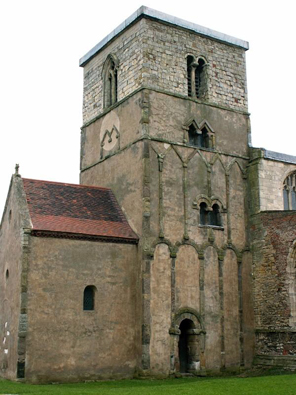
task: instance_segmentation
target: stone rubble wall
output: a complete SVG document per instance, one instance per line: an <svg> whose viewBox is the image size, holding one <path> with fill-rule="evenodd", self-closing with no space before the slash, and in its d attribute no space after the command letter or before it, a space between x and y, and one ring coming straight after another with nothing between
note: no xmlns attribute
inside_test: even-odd
<svg viewBox="0 0 296 395"><path fill-rule="evenodd" d="M255 214L260 211L277 210L284 210L283 195L283 184L285 179L291 172L296 171L296 164L283 161L270 159L265 157L265 149L253 148L250 151L251 162L249 166L249 188L252 210ZM272 153L276 155L280 155L282 154Z"/></svg>
<svg viewBox="0 0 296 395"><path fill-rule="evenodd" d="M254 305L256 340L256 355L263 355L279 356L292 355L296 356L296 349L295 336L296 329L295 325L291 325L292 306L291 301L291 291L289 287L288 274L289 255L296 239L296 218L294 212L288 211L269 211L260 213L253 217L251 226L252 236L254 292Z"/></svg>
<svg viewBox="0 0 296 395"><path fill-rule="evenodd" d="M139 88L145 86L183 96L188 96L187 87L187 56L192 54L197 60L200 55L206 60L207 92L203 100L235 110L247 112L247 92L245 62L245 53L244 49L203 37L190 31L143 18L111 42L84 66L84 84L83 119L84 125L103 112L103 89L102 70L104 62L109 54L115 54L119 60L118 79L118 101L123 99Z"/></svg>

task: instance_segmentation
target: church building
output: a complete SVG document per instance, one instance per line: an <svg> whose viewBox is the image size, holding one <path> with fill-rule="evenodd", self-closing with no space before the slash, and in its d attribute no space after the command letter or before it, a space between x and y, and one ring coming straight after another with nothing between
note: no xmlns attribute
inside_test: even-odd
<svg viewBox="0 0 296 395"><path fill-rule="evenodd" d="M0 371L3 378L37 383L78 381L116 378L181 376L188 374L200 376L241 372L256 367L296 370L296 198L296 157L252 147L247 95L245 52L249 49L247 42L142 6L138 10L79 60L84 70L83 121L81 133L80 185L21 178L17 167L11 181L0 229Z"/></svg>

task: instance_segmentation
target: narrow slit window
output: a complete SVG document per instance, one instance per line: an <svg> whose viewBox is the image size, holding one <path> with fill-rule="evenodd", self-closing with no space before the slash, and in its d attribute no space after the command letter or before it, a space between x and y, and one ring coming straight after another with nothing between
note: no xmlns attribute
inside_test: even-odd
<svg viewBox="0 0 296 395"><path fill-rule="evenodd" d="M200 205L200 224L203 225L207 225L208 214L207 207L206 203L202 202Z"/></svg>
<svg viewBox="0 0 296 395"><path fill-rule="evenodd" d="M214 204L210 213L211 214L210 217L211 219L210 224L214 226L221 226L221 220L219 206L218 204Z"/></svg>
<svg viewBox="0 0 296 395"><path fill-rule="evenodd" d="M117 68L118 61L116 61L116 57L113 55L109 55L104 65L103 77L104 91L104 108L107 108L111 106L117 102L118 90L118 71L117 73L118 66Z"/></svg>
<svg viewBox="0 0 296 395"><path fill-rule="evenodd" d="M95 306L95 292L96 288L93 286L88 286L84 289L83 302L83 310L88 310L86 311L94 310Z"/></svg>
<svg viewBox="0 0 296 395"><path fill-rule="evenodd" d="M209 137L207 129L204 127L201 131L201 140L200 147L207 148L209 148Z"/></svg>
<svg viewBox="0 0 296 395"><path fill-rule="evenodd" d="M205 97L207 84L206 79L205 65L206 65L205 61L201 58L196 61L193 56L189 55L187 58L187 78L188 96L194 98L201 98Z"/></svg>
<svg viewBox="0 0 296 395"><path fill-rule="evenodd" d="M194 73L193 67L194 61L193 57L192 56L188 56L187 59L187 76L188 92L188 96L190 97L194 96L192 94L192 73Z"/></svg>
<svg viewBox="0 0 296 395"><path fill-rule="evenodd" d="M204 68L205 62L201 59L200 58L197 66L195 70L195 89L196 97L198 98L202 97L204 88Z"/></svg>

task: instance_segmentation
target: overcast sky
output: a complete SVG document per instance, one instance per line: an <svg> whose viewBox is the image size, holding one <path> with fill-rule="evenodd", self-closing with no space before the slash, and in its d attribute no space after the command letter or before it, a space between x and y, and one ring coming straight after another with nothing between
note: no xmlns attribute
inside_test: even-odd
<svg viewBox="0 0 296 395"><path fill-rule="evenodd" d="M271 150L296 155L294 113L296 89L295 66L296 62L295 39L295 13L292 0L273 1L207 0L184 1L148 0L143 3L133 0L123 1L79 0L0 0L0 88L0 117L1 133L0 178L0 213L3 210L11 176L16 163L20 164L21 177L75 183L79 183L80 129L82 122L82 103L83 71L78 65L79 59L109 33L142 5L155 9L250 42L250 49L247 53L247 70L249 101L249 109L251 116L253 146L262 147Z"/></svg>

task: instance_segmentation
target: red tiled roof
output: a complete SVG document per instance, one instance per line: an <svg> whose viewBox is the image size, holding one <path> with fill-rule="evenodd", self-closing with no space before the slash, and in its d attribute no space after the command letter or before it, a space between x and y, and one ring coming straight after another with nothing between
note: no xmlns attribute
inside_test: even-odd
<svg viewBox="0 0 296 395"><path fill-rule="evenodd" d="M111 239L123 239L126 241L137 241L138 238L129 225L111 189L98 187L27 179L23 179L23 183L32 224L33 226L33 231L38 231L81 235Z"/></svg>

